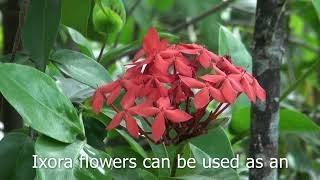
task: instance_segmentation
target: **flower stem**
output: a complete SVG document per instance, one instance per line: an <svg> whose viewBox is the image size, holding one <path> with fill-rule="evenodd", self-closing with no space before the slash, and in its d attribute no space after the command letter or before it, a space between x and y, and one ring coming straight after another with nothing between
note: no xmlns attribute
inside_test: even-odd
<svg viewBox="0 0 320 180"><path fill-rule="evenodd" d="M184 149L186 144L188 144L188 142L182 142L184 143L179 143L181 144L177 145L178 146L176 152L172 166L170 177L175 177L177 169L178 155L179 154L181 155Z"/></svg>

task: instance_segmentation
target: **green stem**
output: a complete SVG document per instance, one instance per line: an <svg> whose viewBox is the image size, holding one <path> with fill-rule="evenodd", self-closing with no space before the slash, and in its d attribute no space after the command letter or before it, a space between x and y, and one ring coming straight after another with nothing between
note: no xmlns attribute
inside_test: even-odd
<svg viewBox="0 0 320 180"><path fill-rule="evenodd" d="M316 60L310 68L296 80L296 82L289 87L280 97L280 102L285 99L288 95L298 87L300 83L304 81L309 75L311 75L312 72L317 69L317 68L320 64L320 60Z"/></svg>
<svg viewBox="0 0 320 180"><path fill-rule="evenodd" d="M185 141L181 143L180 143L177 148L175 156L173 162L171 172L170 177L175 177L177 169L178 155L179 154L181 155L184 149L186 144L189 144L187 143L189 142Z"/></svg>

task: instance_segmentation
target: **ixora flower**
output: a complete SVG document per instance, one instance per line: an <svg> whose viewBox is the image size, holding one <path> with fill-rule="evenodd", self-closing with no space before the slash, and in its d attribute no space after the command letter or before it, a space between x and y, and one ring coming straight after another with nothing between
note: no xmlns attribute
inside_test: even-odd
<svg viewBox="0 0 320 180"><path fill-rule="evenodd" d="M211 52L201 45L193 44L169 44L167 39L160 40L157 32L154 28L150 28L143 41L143 47L135 56L132 61L132 65L120 79L98 88L93 97L91 103L94 112L98 114L102 107L104 102L111 107L117 113L107 128L108 130L118 127L123 120L130 135L136 138L140 137L144 137L155 143L177 144L184 140L198 135L206 131L210 122L215 120L226 108L233 104L237 97L242 93L246 94L251 101L255 104L257 97L261 102L267 98L264 90L253 76L248 73L244 69L233 64L230 56L219 56ZM216 108L206 119L201 121L206 112L207 106L212 101L219 103ZM143 120L146 125L151 126L148 128L140 127L138 121ZM113 103L118 97L122 97L119 107ZM207 74L201 74L201 69L206 69ZM151 129L150 133L144 129ZM151 138L149 134L153 134Z"/></svg>

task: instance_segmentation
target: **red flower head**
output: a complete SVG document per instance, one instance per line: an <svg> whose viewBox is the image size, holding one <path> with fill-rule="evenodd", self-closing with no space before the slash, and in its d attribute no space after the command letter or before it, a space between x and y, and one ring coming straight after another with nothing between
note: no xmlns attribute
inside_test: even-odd
<svg viewBox="0 0 320 180"><path fill-rule="evenodd" d="M112 129L120 125L121 121L124 120L129 133L134 137L144 136L155 143L163 141L168 144L178 143L185 139L198 135L206 131L207 125L232 104L241 93L245 93L254 104L257 98L263 101L266 99L265 91L259 84L256 79L242 68L234 65L230 56L219 56L208 50L203 46L195 44L185 44L169 45L167 39L160 40L157 31L151 27L143 41L143 48L137 53L133 59L132 67L127 70L123 77L109 84L99 87L92 98L91 105L95 113L99 113L105 100L107 105L111 106L117 113L106 129ZM206 112L206 108L211 101L216 101L220 103L204 122L200 120ZM149 137L148 132L137 124L139 115L150 127L153 139ZM125 92L120 102L121 110L120 112L114 103L116 99L120 96L121 92ZM198 77L201 68L210 69L212 73L210 73ZM170 132L171 130L176 132L174 138ZM196 110L191 111L193 105Z"/></svg>

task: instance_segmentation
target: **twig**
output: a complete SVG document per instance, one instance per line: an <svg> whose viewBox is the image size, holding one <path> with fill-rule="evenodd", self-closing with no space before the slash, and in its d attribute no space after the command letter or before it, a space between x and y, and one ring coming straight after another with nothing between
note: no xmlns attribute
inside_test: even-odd
<svg viewBox="0 0 320 180"><path fill-rule="evenodd" d="M183 29L192 24L194 24L203 19L219 11L228 6L229 6L229 4L234 2L236 0L226 0L228 1L223 1L213 7L209 10L198 16L193 18L190 20L186 22L179 24L170 31L174 33L180 31L182 29Z"/></svg>
<svg viewBox="0 0 320 180"><path fill-rule="evenodd" d="M106 44L106 38L102 45L99 55L97 59L97 62L100 62L102 58L103 54Z"/></svg>
<svg viewBox="0 0 320 180"><path fill-rule="evenodd" d="M280 97L280 102L286 98L289 94L297 88L299 84L303 81L314 71L318 68L320 64L320 60L316 60L310 68L296 80L296 82L289 87Z"/></svg>
<svg viewBox="0 0 320 180"><path fill-rule="evenodd" d="M19 17L19 22L16 34L15 33L14 43L12 49L11 62L13 62L15 58L17 52L19 48L21 39L21 31L23 26L25 22L26 17L28 12L28 9L30 1L28 0L23 0L22 9L20 10Z"/></svg>

